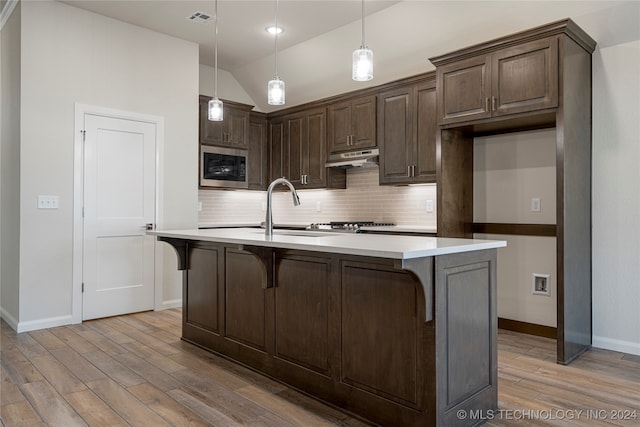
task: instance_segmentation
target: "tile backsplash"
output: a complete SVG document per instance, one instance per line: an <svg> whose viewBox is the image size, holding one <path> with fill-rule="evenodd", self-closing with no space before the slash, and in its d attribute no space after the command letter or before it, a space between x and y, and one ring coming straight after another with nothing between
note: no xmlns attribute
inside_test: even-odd
<svg viewBox="0 0 640 427"><path fill-rule="evenodd" d="M378 186L378 168L354 169L347 170L347 188L343 190L302 190L298 192L302 205L293 207L290 192L273 192L273 213L274 223L285 224L304 224L334 221L364 221L389 222L399 225L436 226L436 184L408 186ZM199 190L199 200L203 206L199 214L199 224L258 224L265 220L266 192L241 190ZM433 204L433 212L427 212L428 200Z"/></svg>

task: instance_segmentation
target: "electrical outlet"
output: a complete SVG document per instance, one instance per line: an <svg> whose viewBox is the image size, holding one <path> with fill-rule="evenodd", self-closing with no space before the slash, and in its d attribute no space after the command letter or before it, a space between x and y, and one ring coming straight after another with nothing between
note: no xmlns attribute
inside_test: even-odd
<svg viewBox="0 0 640 427"><path fill-rule="evenodd" d="M425 209L427 213L433 213L434 209L434 201L431 199L427 199L425 205Z"/></svg>
<svg viewBox="0 0 640 427"><path fill-rule="evenodd" d="M198 212L201 212L203 208L203 204L202 201L198 201Z"/></svg>
<svg viewBox="0 0 640 427"><path fill-rule="evenodd" d="M540 212L541 210L541 199L539 198L532 198L531 201L531 211L534 212Z"/></svg>
<svg viewBox="0 0 640 427"><path fill-rule="evenodd" d="M550 274L543 274L533 273L533 295L539 295L550 296L549 283Z"/></svg>
<svg viewBox="0 0 640 427"><path fill-rule="evenodd" d="M59 207L59 197L57 196L45 195L39 195L37 200L38 204L38 209L58 209Z"/></svg>
<svg viewBox="0 0 640 427"><path fill-rule="evenodd" d="M322 212L322 205L321 201L316 201L315 207L315 211L318 212Z"/></svg>

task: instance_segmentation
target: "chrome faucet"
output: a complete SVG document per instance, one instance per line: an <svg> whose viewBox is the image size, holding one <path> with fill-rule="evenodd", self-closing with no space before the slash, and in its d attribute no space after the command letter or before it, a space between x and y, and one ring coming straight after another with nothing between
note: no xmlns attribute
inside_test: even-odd
<svg viewBox="0 0 640 427"><path fill-rule="evenodd" d="M274 180L269 186L267 192L266 216L265 221L265 236L272 237L273 233L272 206L272 194L273 190L276 185L281 184L286 185L290 190L292 194L293 202L294 206L300 206L300 200L294 187L290 181L283 177Z"/></svg>

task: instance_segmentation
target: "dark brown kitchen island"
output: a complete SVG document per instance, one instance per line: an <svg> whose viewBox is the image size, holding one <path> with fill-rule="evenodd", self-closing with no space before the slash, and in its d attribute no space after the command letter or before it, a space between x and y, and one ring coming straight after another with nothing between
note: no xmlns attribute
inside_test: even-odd
<svg viewBox="0 0 640 427"><path fill-rule="evenodd" d="M256 229L150 231L176 249L183 274L183 339L249 367L376 424L388 426L473 426L497 409L496 247L505 246L504 242L424 237L365 235L339 235L308 232L283 232L268 239Z"/></svg>

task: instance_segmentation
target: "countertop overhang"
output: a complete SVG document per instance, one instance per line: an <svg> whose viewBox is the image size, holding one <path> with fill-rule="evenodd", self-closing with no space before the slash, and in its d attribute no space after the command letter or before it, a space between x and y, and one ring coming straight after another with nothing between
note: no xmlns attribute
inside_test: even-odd
<svg viewBox="0 0 640 427"><path fill-rule="evenodd" d="M443 238L423 236L414 236L355 233L354 234L289 230L275 230L272 237L266 237L263 229L247 228L218 228L216 229L154 230L146 234L161 237L197 241L207 241L241 245L300 250L405 260L449 254L498 248L507 246L505 241L453 238Z"/></svg>

